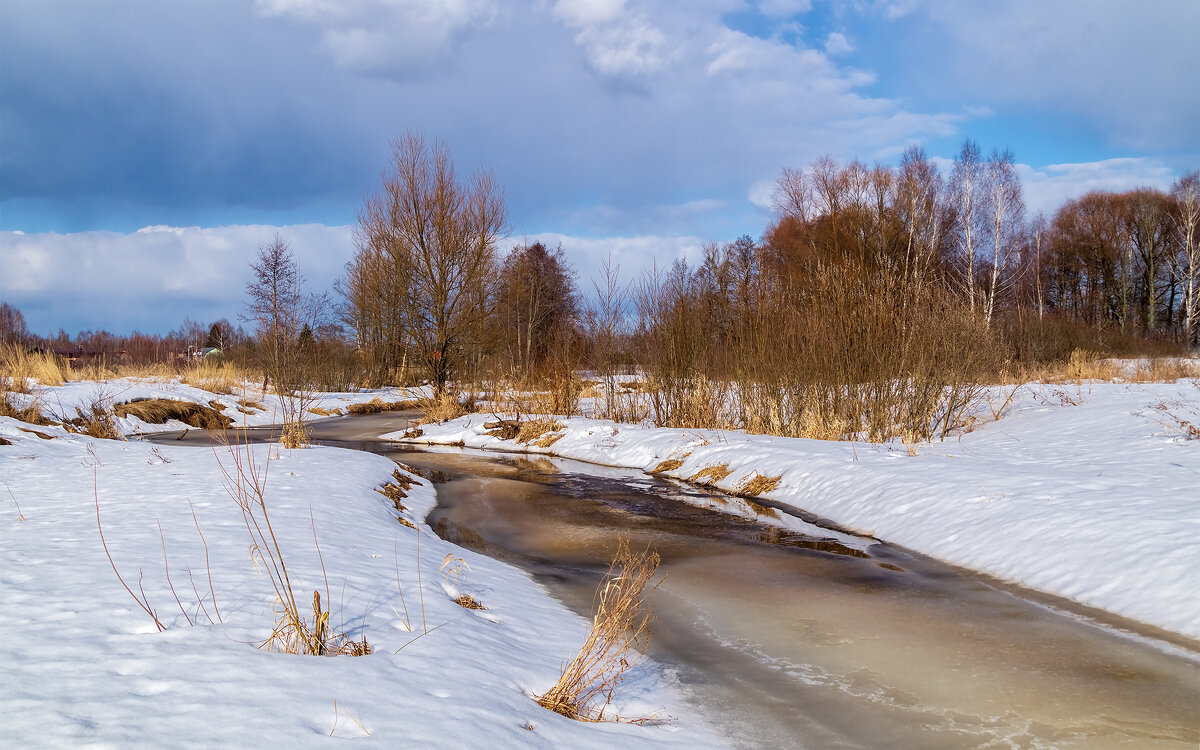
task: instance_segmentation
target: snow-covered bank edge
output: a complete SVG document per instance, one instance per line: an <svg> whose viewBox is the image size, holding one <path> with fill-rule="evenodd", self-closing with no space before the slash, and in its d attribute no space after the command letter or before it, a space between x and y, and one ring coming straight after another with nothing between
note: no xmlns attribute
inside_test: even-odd
<svg viewBox="0 0 1200 750"><path fill-rule="evenodd" d="M280 396L248 382L234 388L232 393L213 393L173 378L151 378L127 377L104 381L72 380L60 386L44 386L33 383L32 393L6 393L7 398L18 409L36 404L45 417L55 420L74 417L78 408L88 412L97 403L111 411L114 404L154 399L188 402L212 407L231 419L236 427L266 427L278 425L284 412ZM315 421L344 415L349 407L374 401L391 402L410 401L430 397L431 391L428 387L367 389L353 392L316 392L306 396L304 421ZM131 416L115 417L115 427L122 435L131 436L184 430L189 426L173 419L158 425Z"/></svg>
<svg viewBox="0 0 1200 750"><path fill-rule="evenodd" d="M714 466L730 473L709 483L724 491L741 492L757 477L780 479L763 497L821 516L841 525L954 564L1192 638L1200 634L1200 518L1200 440L1189 440L1169 414L1178 414L1200 425L1200 389L1193 380L1170 384L1094 384L1078 386L1025 386L1002 418L954 440L912 447L781 438L726 431L665 429L579 418L558 419L565 426L541 446L500 439L483 426L494 417L477 414L422 428L424 434L406 441L549 454L598 464L651 471L685 481ZM403 441L402 432L384 438Z"/></svg>
<svg viewBox="0 0 1200 750"><path fill-rule="evenodd" d="M676 722L658 726L577 723L540 708L530 696L553 685L561 665L581 643L589 623L561 606L521 571L442 541L423 522L437 500L431 484L416 478L401 502L419 532L398 523L392 502L374 490L392 479L395 464L381 456L327 447L287 450L278 445L252 447L260 467L270 458L267 492L270 513L299 600L310 601L314 589L332 610L331 624L375 649L368 657L293 657L254 648L272 631L274 593L248 548L250 539L238 508L222 488L220 464L232 459L220 449L93 439L53 427L34 427L0 417L0 461L0 599L4 604L8 648L0 666L0 735L15 746L326 745L331 734L388 747L526 746L531 747L695 747L721 744L673 688L673 678L650 661L637 669L613 708L621 716L676 716ZM160 634L112 573L97 526L97 505L107 546L127 583L144 593L167 629ZM438 569L450 556L470 566L461 579ZM452 600L468 592L488 609L467 611Z"/></svg>

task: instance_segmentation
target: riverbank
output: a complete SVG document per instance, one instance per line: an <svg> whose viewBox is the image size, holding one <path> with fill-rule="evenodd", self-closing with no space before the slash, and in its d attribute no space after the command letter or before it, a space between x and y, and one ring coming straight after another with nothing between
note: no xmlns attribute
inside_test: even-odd
<svg viewBox="0 0 1200 750"><path fill-rule="evenodd" d="M349 738L382 747L714 747L723 744L679 696L672 678L648 662L635 668L607 714L667 719L663 724L581 723L548 712L531 698L553 685L561 665L580 646L590 623L557 603L521 571L442 541L423 523L436 498L430 483L402 472L403 497L386 497L375 490L396 479L394 463L380 456L328 447L287 450L278 445L254 445L241 454L267 473L265 503L302 613L310 611L313 591L320 591L331 629L371 646L369 656L295 656L255 647L272 635L278 599L265 569L271 557L254 553L247 525L221 479L235 459L227 449L98 439L0 417L0 592L6 629L6 657L0 661L0 735L13 746L314 747ZM70 406L75 393L42 389L43 398ZM487 609L467 610L453 600L467 593ZM112 565L165 629L123 587ZM145 384L178 395L189 386ZM373 394L345 394L346 399L369 400ZM128 424L123 429L135 434L145 425ZM142 393L126 383L122 394Z"/></svg>
<svg viewBox="0 0 1200 750"><path fill-rule="evenodd" d="M495 417L474 414L438 425L424 425L420 437L386 436L393 440L547 454L703 482L729 492L751 494L816 514L847 528L898 544L942 560L1195 639L1200 634L1200 498L1200 442L1193 433L1200 421L1200 387L1193 379L1171 384L1088 383L1065 386L1026 385L1009 400L1009 391L996 390L999 419L981 419L978 427L951 440L919 445L844 443L752 435L731 431L665 429L579 418L557 419L562 426L530 444L503 438L484 426Z"/></svg>

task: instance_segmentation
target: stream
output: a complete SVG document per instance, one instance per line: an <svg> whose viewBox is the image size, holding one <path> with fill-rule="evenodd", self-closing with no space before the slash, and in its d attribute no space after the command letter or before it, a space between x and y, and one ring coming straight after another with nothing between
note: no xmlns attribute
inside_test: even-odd
<svg viewBox="0 0 1200 750"><path fill-rule="evenodd" d="M455 449L419 449L378 441L375 436L403 427L409 415L392 413L316 422L311 425L313 441L384 454L434 479L439 501L427 522L444 539L525 569L555 598L586 617L619 535L630 535L634 550L649 545L659 552L666 577L650 599L654 612L649 656L677 677L683 694L737 748L1196 748L1200 743L1200 644L981 576L869 538L853 536L808 515L643 474L566 460Z"/></svg>

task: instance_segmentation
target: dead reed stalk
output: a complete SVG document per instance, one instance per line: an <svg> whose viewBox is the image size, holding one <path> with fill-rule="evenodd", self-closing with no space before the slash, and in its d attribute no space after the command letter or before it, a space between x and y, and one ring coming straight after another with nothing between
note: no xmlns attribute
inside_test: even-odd
<svg viewBox="0 0 1200 750"><path fill-rule="evenodd" d="M269 452L260 464L251 445L243 444L224 436L222 442L229 455L229 464L223 462L214 447L226 492L239 508L251 540L252 553L265 571L274 590L277 606L275 627L263 644L268 650L279 649L286 653L316 655L360 655L370 653L371 649L366 640L354 641L342 633L333 633L328 624L330 611L322 609L320 591L313 591L313 611L311 619L300 607L292 581L292 576L274 529L266 500L266 488L270 465ZM326 581L326 601L330 600ZM320 564L324 575L324 561ZM316 535L314 522L314 545Z"/></svg>
<svg viewBox="0 0 1200 750"><path fill-rule="evenodd" d="M653 582L660 562L658 553L648 549L636 554L631 551L629 538L621 537L610 567L598 591L593 625L577 655L565 665L558 680L551 689L534 698L541 706L571 718L583 721L603 721L605 713L627 672L643 655L648 645L651 614L645 606L646 598L662 581Z"/></svg>

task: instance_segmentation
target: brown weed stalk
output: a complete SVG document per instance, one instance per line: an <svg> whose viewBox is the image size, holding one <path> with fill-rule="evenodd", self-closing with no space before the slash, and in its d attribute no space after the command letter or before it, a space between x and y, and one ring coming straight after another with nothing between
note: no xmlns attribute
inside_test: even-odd
<svg viewBox="0 0 1200 750"><path fill-rule="evenodd" d="M269 650L279 649L286 653L314 655L361 654L371 653L367 640L355 641L350 639L343 633L334 633L328 625L330 612L322 607L320 591L313 590L313 609L311 617L300 607L291 578L291 574L273 526L266 501L266 486L270 465L270 453L260 465L250 445L223 438L223 443L230 457L229 465L218 459L226 492L239 508L251 540L251 552L266 572L274 591L277 604L275 628L262 645ZM326 576L326 601L330 600Z"/></svg>
<svg viewBox="0 0 1200 750"><path fill-rule="evenodd" d="M643 655L648 645L651 615L644 606L646 598L662 581L653 582L660 562L658 553L648 549L636 554L631 551L628 537L622 537L608 571L598 591L593 625L577 655L564 666L560 677L551 690L534 698L540 705L570 718L583 721L603 721L605 713L627 672Z"/></svg>

